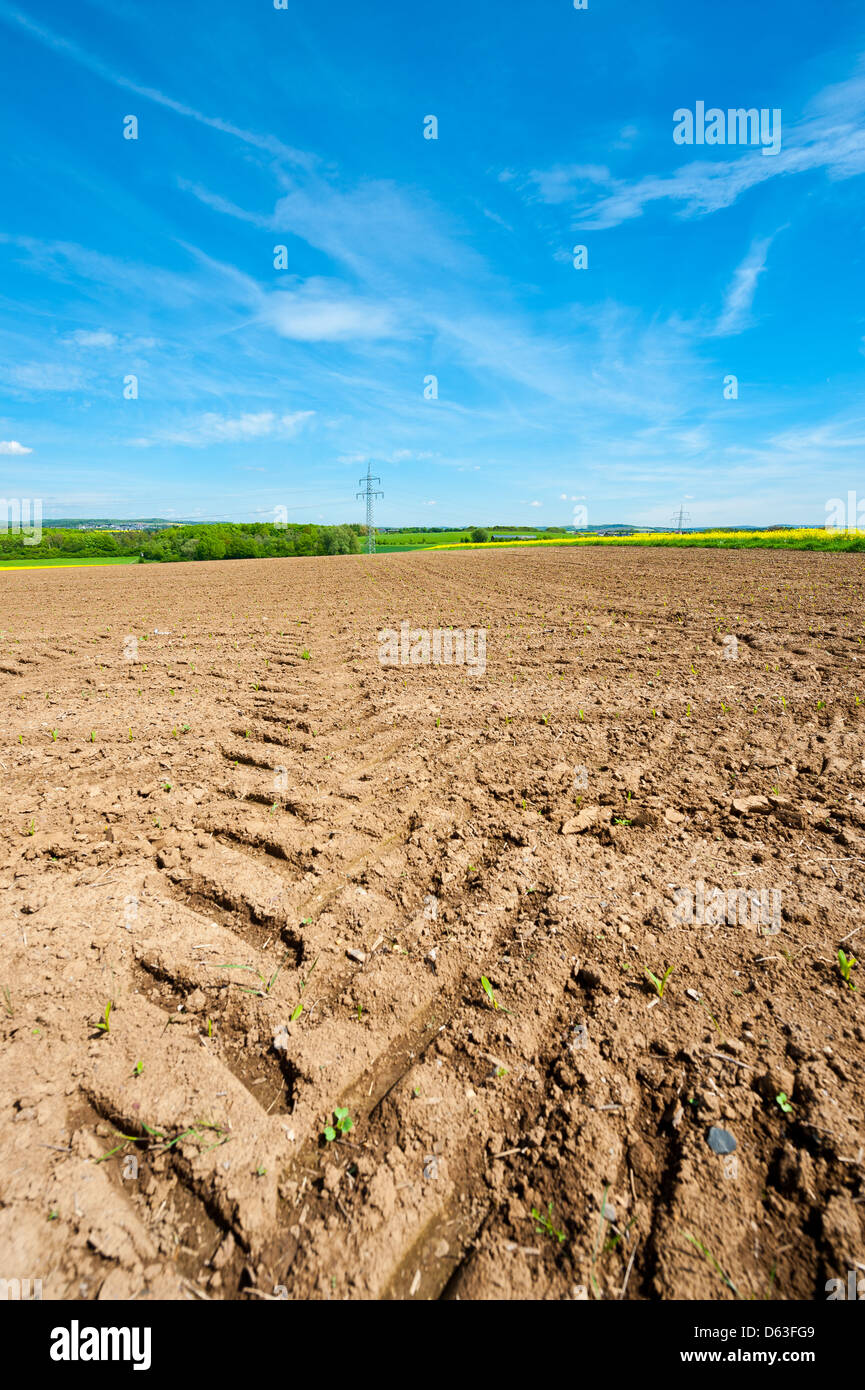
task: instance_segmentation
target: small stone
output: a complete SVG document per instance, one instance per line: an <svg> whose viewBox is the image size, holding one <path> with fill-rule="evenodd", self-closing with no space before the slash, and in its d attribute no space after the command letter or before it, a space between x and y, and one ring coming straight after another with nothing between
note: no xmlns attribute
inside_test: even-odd
<svg viewBox="0 0 865 1390"><path fill-rule="evenodd" d="M596 806L589 806L582 809L577 816L570 818L564 822L561 828L561 834L566 835L584 832L597 822L600 816L600 808Z"/></svg>
<svg viewBox="0 0 865 1390"><path fill-rule="evenodd" d="M769 800L766 796L755 795L746 797L734 798L732 802L733 809L739 815L754 814L768 814L772 808Z"/></svg>
<svg viewBox="0 0 865 1390"><path fill-rule="evenodd" d="M734 1136L727 1130L713 1125L708 1131L708 1143L713 1152L720 1155L726 1155L734 1152L737 1147L737 1142Z"/></svg>
<svg viewBox="0 0 865 1390"><path fill-rule="evenodd" d="M281 1052L287 1052L290 1035L288 1025L282 1024L274 1033L272 1039L272 1046L274 1051Z"/></svg>
<svg viewBox="0 0 865 1390"><path fill-rule="evenodd" d="M699 993L692 988L688 988L686 991L687 996L693 1000L697 1002L701 1002L701 997Z"/></svg>
<svg viewBox="0 0 865 1390"><path fill-rule="evenodd" d="M602 1218L613 1224L616 1220L616 1207L609 1203L604 1203L602 1211Z"/></svg>
<svg viewBox="0 0 865 1390"><path fill-rule="evenodd" d="M345 952L348 958L360 964L366 963L366 954L360 950L354 949L349 949Z"/></svg>

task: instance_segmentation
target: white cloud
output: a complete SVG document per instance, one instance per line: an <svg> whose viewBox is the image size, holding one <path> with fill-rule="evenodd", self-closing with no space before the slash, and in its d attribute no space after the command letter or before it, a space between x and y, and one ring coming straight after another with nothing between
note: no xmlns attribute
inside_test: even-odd
<svg viewBox="0 0 865 1390"><path fill-rule="evenodd" d="M23 445L19 442L14 440L8 441L0 441L0 455L15 456L27 455L33 452L31 448Z"/></svg>
<svg viewBox="0 0 865 1390"><path fill-rule="evenodd" d="M829 179L844 179L865 172L865 74L860 70L854 78L824 90L813 102L808 115L800 122L783 124L783 146L778 154L765 158L759 149L728 146L728 158L706 157L675 167L670 174L650 174L632 181L615 178L603 167L590 165L555 166L550 169L530 171L522 186L530 198L552 204L575 203L575 225L588 230L606 229L641 216L652 203L665 200L681 206L682 216L697 216L729 207L746 191L774 177L824 169ZM675 155L670 122L670 153ZM606 186L602 196L598 197L597 186Z"/></svg>
<svg viewBox="0 0 865 1390"><path fill-rule="evenodd" d="M116 345L118 341L116 335L105 331L76 330L63 340L68 343L73 343L78 346L87 348L112 347Z"/></svg>
<svg viewBox="0 0 865 1390"><path fill-rule="evenodd" d="M538 500L532 500L529 505L533 507L542 507L542 502Z"/></svg>
<svg viewBox="0 0 865 1390"><path fill-rule="evenodd" d="M164 429L147 438L136 438L129 442L139 447L167 444L201 447L210 444L245 442L255 439L289 437L297 432L304 422L314 415L314 411L301 411L279 417L273 412L267 411L230 418L210 411L181 427Z"/></svg>
<svg viewBox="0 0 865 1390"><path fill-rule="evenodd" d="M758 280L766 266L766 258L772 238L762 238L753 242L746 256L737 268L725 297L724 309L714 329L714 336L724 336L742 331L750 322L750 313L757 287Z"/></svg>
<svg viewBox="0 0 865 1390"><path fill-rule="evenodd" d="M31 362L16 365L8 372L8 379L13 386L28 391L73 391L83 389L85 384L84 378L79 368L58 363Z"/></svg>
<svg viewBox="0 0 865 1390"><path fill-rule="evenodd" d="M352 297L349 292L326 281L311 280L295 291L276 291L265 298L261 316L281 337L308 342L383 338L392 335L395 329L387 306Z"/></svg>

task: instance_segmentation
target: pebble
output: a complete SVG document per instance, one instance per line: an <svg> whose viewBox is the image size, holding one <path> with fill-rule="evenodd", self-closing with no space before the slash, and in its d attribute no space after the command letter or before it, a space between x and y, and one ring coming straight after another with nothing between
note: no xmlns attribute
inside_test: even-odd
<svg viewBox="0 0 865 1390"><path fill-rule="evenodd" d="M366 954L360 950L354 949L349 949L345 952L348 958L360 964L366 963Z"/></svg>
<svg viewBox="0 0 865 1390"><path fill-rule="evenodd" d="M771 804L768 797L757 795L738 798L734 798L732 802L733 809L739 814L767 814L771 809Z"/></svg>
<svg viewBox="0 0 865 1390"><path fill-rule="evenodd" d="M737 1147L737 1142L735 1138L729 1131L713 1125L708 1131L708 1143L713 1152L720 1155L726 1155L734 1152Z"/></svg>

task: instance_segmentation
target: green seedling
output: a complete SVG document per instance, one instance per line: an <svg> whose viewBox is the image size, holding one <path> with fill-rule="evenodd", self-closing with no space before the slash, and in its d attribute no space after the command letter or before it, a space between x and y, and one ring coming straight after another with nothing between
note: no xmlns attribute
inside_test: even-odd
<svg viewBox="0 0 865 1390"><path fill-rule="evenodd" d="M33 836L35 833L35 821L32 817L24 833L29 836Z"/></svg>
<svg viewBox="0 0 865 1390"><path fill-rule="evenodd" d="M301 659L308 661L311 660L311 654L308 649L304 648L301 653Z"/></svg>
<svg viewBox="0 0 865 1390"><path fill-rule="evenodd" d="M290 1016L290 1022L296 1022L302 1014L303 1008L303 1003L298 1003Z"/></svg>
<svg viewBox="0 0 865 1390"><path fill-rule="evenodd" d="M94 743L95 741L95 731L91 730L90 738L89 742Z"/></svg>
<svg viewBox="0 0 865 1390"><path fill-rule="evenodd" d="M708 1249L689 1232L682 1232L698 1250L706 1261L710 1264L717 1276L734 1294L737 1298L741 1297L738 1289Z"/></svg>
<svg viewBox="0 0 865 1390"><path fill-rule="evenodd" d="M113 1001L109 1001L105 1008L103 1016L95 1025L97 1030L105 1034L110 1033L110 1016L113 1006Z"/></svg>
<svg viewBox="0 0 865 1390"><path fill-rule="evenodd" d="M534 1205L531 1209L531 1215L536 1224L535 1229L536 1234L546 1234L555 1239L560 1245L566 1240L565 1232L556 1228L552 1220L553 1204L550 1200L547 1205L547 1213L541 1213Z"/></svg>
<svg viewBox="0 0 865 1390"><path fill-rule="evenodd" d="M337 1134L345 1136L354 1126L347 1108L336 1108L333 1112L335 1124L324 1126L323 1135L326 1142L331 1143L337 1138Z"/></svg>
<svg viewBox="0 0 865 1390"><path fill-rule="evenodd" d="M846 955L843 950L839 948L838 953L839 968L844 982L850 990L856 990L858 986L851 980L851 972L857 963L857 958L852 955Z"/></svg>
<svg viewBox="0 0 865 1390"><path fill-rule="evenodd" d="M265 997L269 995L280 973L289 957L288 952L270 977L266 977L253 966L227 963L218 968L229 970L247 971L255 974L261 982L261 988L250 988L239 986L243 991L261 997Z"/></svg>
<svg viewBox="0 0 865 1390"><path fill-rule="evenodd" d="M662 978L658 979L650 970L644 968L644 973L648 977L656 992L659 999L663 998L665 989L667 982L676 967L670 966L665 972Z"/></svg>
<svg viewBox="0 0 865 1390"><path fill-rule="evenodd" d="M143 1073L144 1065L143 1060L139 1060L136 1064L134 1070L134 1075L139 1076Z"/></svg>
<svg viewBox="0 0 865 1390"><path fill-rule="evenodd" d="M785 1114L789 1114L793 1112L793 1106L789 1101L786 1093L782 1091L776 1097L776 1102Z"/></svg>
<svg viewBox="0 0 865 1390"><path fill-rule="evenodd" d="M53 729L49 732L51 732L51 737L53 742L57 741L58 729Z"/></svg>
<svg viewBox="0 0 865 1390"><path fill-rule="evenodd" d="M497 1001L491 984L487 977L481 976L481 982L482 988L493 1006L494 1010L498 1010L500 1006Z"/></svg>

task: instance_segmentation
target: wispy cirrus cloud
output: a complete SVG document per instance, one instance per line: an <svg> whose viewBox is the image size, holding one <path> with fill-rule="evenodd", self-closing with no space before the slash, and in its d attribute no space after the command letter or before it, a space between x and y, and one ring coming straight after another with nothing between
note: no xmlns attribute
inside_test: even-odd
<svg viewBox="0 0 865 1390"><path fill-rule="evenodd" d="M153 447L159 445L178 445L192 447L202 447L213 444L245 443L258 440L292 437L315 412L306 410L280 416L270 411L245 414L232 418L209 411L181 426L160 429L150 436L133 439L129 442L138 447Z"/></svg>
<svg viewBox="0 0 865 1390"><path fill-rule="evenodd" d="M303 342L340 342L391 337L398 331L392 308L385 303L372 301L353 294L348 287L314 277L302 283L294 289L278 290L264 297L260 316L261 321L272 326L280 336Z"/></svg>
<svg viewBox="0 0 865 1390"><path fill-rule="evenodd" d="M736 269L726 294L722 312L712 331L713 335L721 337L741 332L750 323L752 307L760 275L764 272L769 248L772 241L771 236L757 239L752 243L746 256Z"/></svg>
<svg viewBox="0 0 865 1390"><path fill-rule="evenodd" d="M118 339L115 334L105 331L74 330L64 341L72 345L85 348L110 348L117 345Z"/></svg>
<svg viewBox="0 0 865 1390"><path fill-rule="evenodd" d="M532 170L520 181L509 169L503 181L517 184L529 199L549 204L572 204L574 226L587 230L606 230L643 215L654 204L671 203L683 218L713 213L732 205L747 191L771 179L822 170L834 181L865 173L865 59L860 59L860 71L853 78L826 88L810 103L807 114L798 122L784 122L782 150L771 158L763 158L759 150L748 148L724 158L693 160L667 174L648 174L633 180L617 178L606 167L593 165L557 165L545 170ZM670 156L677 151L670 138Z"/></svg>
<svg viewBox="0 0 865 1390"><path fill-rule="evenodd" d="M209 116L155 88L133 81L73 41L38 23L27 15L0 0L0 21L22 30L49 49L70 59L110 84L122 88L188 119L230 136L247 145L302 167L312 167L316 162L315 157L287 145L270 134L262 135L242 128L217 116Z"/></svg>

